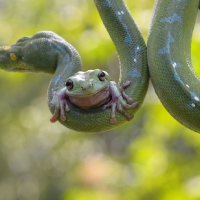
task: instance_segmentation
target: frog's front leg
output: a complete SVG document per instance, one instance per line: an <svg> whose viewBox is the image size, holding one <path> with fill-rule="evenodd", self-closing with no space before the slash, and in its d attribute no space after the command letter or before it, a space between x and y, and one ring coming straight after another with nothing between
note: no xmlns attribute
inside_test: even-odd
<svg viewBox="0 0 200 200"><path fill-rule="evenodd" d="M59 91L55 91L53 94L53 98L51 102L51 105L52 103L55 107L55 110L53 115L50 120L53 123L57 121L59 117L61 121L65 121L66 119L65 115L65 111L69 112L70 111L66 98L67 100L68 96L66 93L66 88L64 88Z"/></svg>
<svg viewBox="0 0 200 200"><path fill-rule="evenodd" d="M119 89L118 85L113 81L111 81L110 84L110 89L111 99L109 103L103 106L103 110L104 110L109 107L111 108L111 112L110 123L114 124L115 123L117 122L116 115L116 111L117 111L126 117L126 118L129 122L133 117L133 115L128 113L126 110L127 109L131 108L135 108L139 106L139 104L138 102L134 102L132 98L131 98L127 95L126 94L124 90L126 88L130 85L130 81L125 82Z"/></svg>

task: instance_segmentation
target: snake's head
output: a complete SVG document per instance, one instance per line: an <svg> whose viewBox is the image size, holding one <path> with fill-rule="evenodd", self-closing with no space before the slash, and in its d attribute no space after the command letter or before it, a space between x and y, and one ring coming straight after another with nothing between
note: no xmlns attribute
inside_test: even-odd
<svg viewBox="0 0 200 200"><path fill-rule="evenodd" d="M57 58L59 53L59 49L61 49L62 50L56 42L56 38L55 34L48 32L41 32L37 33L31 37L23 37L21 38L15 43L10 46L6 46L0 47L0 69L7 70L5 71L24 72L44 72L53 74L55 71L57 62Z"/></svg>
<svg viewBox="0 0 200 200"><path fill-rule="evenodd" d="M25 59L23 55L23 46L25 45L20 42L18 42L10 46L6 46L0 47L0 68L4 70L9 71L20 72L31 71L32 67L26 63Z"/></svg>

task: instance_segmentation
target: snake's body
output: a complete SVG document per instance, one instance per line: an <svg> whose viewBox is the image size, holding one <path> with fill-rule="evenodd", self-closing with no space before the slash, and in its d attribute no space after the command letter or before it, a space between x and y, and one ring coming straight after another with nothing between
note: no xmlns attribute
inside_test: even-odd
<svg viewBox="0 0 200 200"><path fill-rule="evenodd" d="M123 0L95 0L95 3L103 22L115 45L119 56L120 64L120 73L119 86L128 80L132 83L126 90L126 94L141 105L144 99L147 90L149 77L147 65L147 53L148 53L148 61L151 78L156 92L161 101L168 111L180 122L194 131L200 132L200 125L199 121L200 111L200 103L199 78L195 73L191 63L190 52L191 39L199 4L199 0L157 0L155 6L154 14L148 40L148 52L146 50L146 46L140 32L137 27ZM39 71L50 73L55 73L49 87L47 97L50 110L54 114L55 106L51 102L54 91L57 91L64 87L66 79L81 70L81 60L79 55L75 49L63 39L54 33L50 32L42 32L35 34L32 38L25 37L21 39L16 43L9 47L0 47L0 67L7 70L28 71L32 72ZM103 111L100 107L87 110L81 109L69 102L70 112L66 112L66 121L60 121L63 125L76 131L89 132L99 132L111 129L125 122L126 118L117 112L117 123L113 124L110 123L110 109ZM134 108L127 111L133 113L138 110Z"/></svg>
<svg viewBox="0 0 200 200"><path fill-rule="evenodd" d="M103 22L111 37L116 47L119 56L120 64L120 76L119 85L120 85L128 80L132 85L127 88L126 93L141 105L144 99L148 87L149 73L148 75L146 46L140 32L126 6L123 0L94 0ZM59 121L64 125L77 131L86 132L99 132L111 129L127 121L126 118L120 114L117 113L117 123L113 125L110 122L110 112L109 108L104 111L100 108L97 108L84 111L69 102L70 112L65 114L67 119L65 122ZM78 53L69 44L67 57L63 60L69 59L70 61L66 66L62 64L62 60L58 65L53 78L49 86L47 98L50 110L53 114L55 108L51 105L52 95L53 91L61 88L65 85L66 78L81 70L81 62ZM131 109L127 112L135 113L137 109Z"/></svg>
<svg viewBox="0 0 200 200"><path fill-rule="evenodd" d="M56 91L60 91L65 85L67 78L72 76L77 72L82 70L82 64L81 59L77 51L61 37L54 33L49 31L42 31L30 37L24 37L20 39L13 45L4 47L0 47L0 68L9 71L17 71L42 72L49 73L54 75L49 85L47 96L48 105L52 113L58 108L52 103L52 98ZM145 43L139 30L134 21L123 0L95 0L95 3L101 17L116 47L119 56L120 64L120 73L119 84L120 86L127 81L131 85L125 90L126 94L141 106L147 91L149 76L147 64L147 52ZM127 121L124 115L116 113L117 123L114 124L110 123L111 112L109 108L102 110L102 106L86 110L84 110L72 104L69 99L68 103L70 112L65 112L66 120L64 121L59 120L63 125L74 130L84 132L100 132L115 128L117 126ZM127 111L131 114L136 112L138 108L132 108ZM122 90L121 93L125 94ZM115 98L121 98L119 96Z"/></svg>
<svg viewBox="0 0 200 200"><path fill-rule="evenodd" d="M151 79L156 92L161 101L165 107L171 114L176 119L187 127L195 131L200 132L200 81L195 72L192 66L190 52L191 40L199 5L199 0L157 0L155 5L153 18L147 45L148 53L148 61Z"/></svg>

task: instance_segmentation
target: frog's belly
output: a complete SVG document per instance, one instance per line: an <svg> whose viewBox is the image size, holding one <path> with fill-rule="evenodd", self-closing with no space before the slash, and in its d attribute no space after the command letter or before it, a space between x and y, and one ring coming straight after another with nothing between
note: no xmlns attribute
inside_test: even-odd
<svg viewBox="0 0 200 200"><path fill-rule="evenodd" d="M97 93L89 95L81 96L70 96L69 99L72 103L76 105L82 109L87 109L97 107L103 105L109 101L111 97L110 96L110 91L108 90L103 90L105 91L100 91Z"/></svg>

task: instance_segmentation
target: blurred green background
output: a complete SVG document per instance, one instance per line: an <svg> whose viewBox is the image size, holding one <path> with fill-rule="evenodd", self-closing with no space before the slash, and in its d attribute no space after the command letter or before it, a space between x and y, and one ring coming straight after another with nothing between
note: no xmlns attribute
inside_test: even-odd
<svg viewBox="0 0 200 200"><path fill-rule="evenodd" d="M178 123L168 114L159 101L151 85L150 86L144 104L133 120L109 132L94 134L77 133L64 127L58 123L52 124L48 121L51 116L46 103L46 92L51 76L43 74L8 73L1 70L0 77L0 200L124 200L200 200L200 135L186 128ZM82 57L84 70L98 68L107 70L114 80L118 80L118 63L115 49L100 19L94 4L93 0L0 0L0 46L12 44L21 37L26 35L30 36L41 30L51 30L63 37L77 49ZM137 1L125 0L137 23L146 41L150 24L154 2L153 0L143 0ZM199 53L200 41L199 33L200 29L200 20L197 20L192 43L192 60L198 74L200 74L196 67L200 65Z"/></svg>

